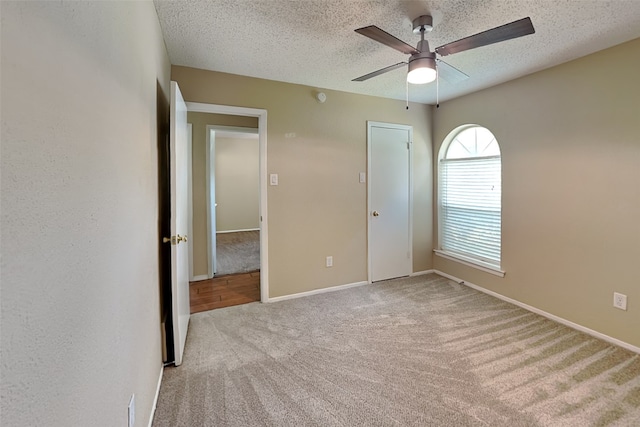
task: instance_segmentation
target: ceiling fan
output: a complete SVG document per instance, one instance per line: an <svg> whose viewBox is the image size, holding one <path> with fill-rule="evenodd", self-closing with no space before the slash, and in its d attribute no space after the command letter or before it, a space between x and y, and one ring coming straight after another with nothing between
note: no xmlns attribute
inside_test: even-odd
<svg viewBox="0 0 640 427"><path fill-rule="evenodd" d="M381 69L354 79L351 81L363 81L402 67L408 64L407 82L415 84L422 84L432 82L439 75L449 82L454 83L467 79L469 76L456 68L436 57L436 55L444 56L536 33L529 17L487 30L438 47L432 52L429 48L428 41L424 40L425 33L432 31L432 17L428 15L422 15L412 21L413 32L420 35L421 39L415 48L381 29L372 25L357 29L355 31L378 42L411 56L407 62L401 62Z"/></svg>

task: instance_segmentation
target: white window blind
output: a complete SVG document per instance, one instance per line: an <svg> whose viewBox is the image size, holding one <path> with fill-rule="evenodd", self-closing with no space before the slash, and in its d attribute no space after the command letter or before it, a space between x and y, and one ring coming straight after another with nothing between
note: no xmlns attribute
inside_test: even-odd
<svg viewBox="0 0 640 427"><path fill-rule="evenodd" d="M441 248L446 251L476 259L500 268L501 253L501 156L480 157L441 159Z"/></svg>

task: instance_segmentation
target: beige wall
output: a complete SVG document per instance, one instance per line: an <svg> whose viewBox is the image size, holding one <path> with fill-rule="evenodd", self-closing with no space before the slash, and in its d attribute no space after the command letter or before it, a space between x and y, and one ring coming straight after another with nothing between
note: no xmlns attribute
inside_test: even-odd
<svg viewBox="0 0 640 427"><path fill-rule="evenodd" d="M366 170L366 120L406 124L414 126L414 178L413 271L429 270L432 265L432 161L430 111L429 106L413 104L407 112L402 101L398 101L326 90L327 100L323 105L315 101L315 88L176 66L172 66L172 78L178 82L186 101L266 109L268 113L268 158L267 173L279 173L279 186L268 186L269 266L270 296L273 297L367 280L367 225L366 184L358 183L358 173ZM334 256L334 268L325 268L324 264L327 255Z"/></svg>
<svg viewBox="0 0 640 427"><path fill-rule="evenodd" d="M633 41L530 76L444 103L434 114L434 153L436 158L441 143L450 131L461 124L476 123L491 129L501 146L503 166L503 267L507 276L499 278L434 255L434 267L442 271L636 346L640 346L640 88L637 81L640 64L640 39ZM628 311L622 311L611 307L614 290L628 295Z"/></svg>
<svg viewBox="0 0 640 427"><path fill-rule="evenodd" d="M259 144L257 135L253 138L242 138L216 137L215 148L216 201L217 205L216 215L217 231L224 231L254 229L259 228Z"/></svg>
<svg viewBox="0 0 640 427"><path fill-rule="evenodd" d="M166 106L170 68L153 3L149 2L4 2L0 2L2 18L1 38L1 98L2 117L0 279L2 337L0 375L2 379L1 424L5 426L126 426L127 404L135 392L136 426L147 426L162 365L158 274L157 105Z"/></svg>
<svg viewBox="0 0 640 427"><path fill-rule="evenodd" d="M206 129L208 125L250 128L257 128L258 124L257 118L253 117L234 116L217 114L188 112L188 123L192 123L192 181L193 203L193 237L192 235L194 276L208 275L208 264L207 260L208 254L207 244L206 169Z"/></svg>

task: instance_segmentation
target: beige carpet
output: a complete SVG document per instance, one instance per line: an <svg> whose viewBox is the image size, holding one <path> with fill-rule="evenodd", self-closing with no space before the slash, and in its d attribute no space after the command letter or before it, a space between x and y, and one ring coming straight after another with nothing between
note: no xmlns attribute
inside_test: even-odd
<svg viewBox="0 0 640 427"><path fill-rule="evenodd" d="M241 231L243 232L222 233L218 233L216 237L216 249L217 269L216 276L256 271L260 269L260 231Z"/></svg>
<svg viewBox="0 0 640 427"><path fill-rule="evenodd" d="M183 366L166 369L153 426L580 426L640 426L640 355L626 351L436 275L426 275L269 304L255 303L192 315Z"/></svg>

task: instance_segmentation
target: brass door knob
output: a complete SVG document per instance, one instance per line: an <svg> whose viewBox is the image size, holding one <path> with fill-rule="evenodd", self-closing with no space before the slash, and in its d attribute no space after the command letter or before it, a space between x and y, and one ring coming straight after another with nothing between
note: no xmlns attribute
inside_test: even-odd
<svg viewBox="0 0 640 427"><path fill-rule="evenodd" d="M163 237L162 241L164 242L162 243L171 243L171 245L175 245L179 243L179 241L177 237L176 236L173 236L169 237Z"/></svg>
<svg viewBox="0 0 640 427"><path fill-rule="evenodd" d="M176 235L178 236L164 237L162 238L163 243L171 243L172 245L176 245L182 242L187 242L187 236L185 235L186 236Z"/></svg>
<svg viewBox="0 0 640 427"><path fill-rule="evenodd" d="M379 215L378 211L373 211L372 214L374 217L378 217Z"/></svg>

